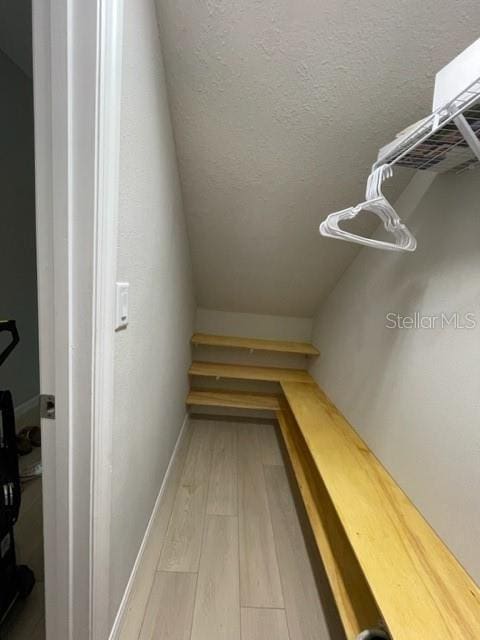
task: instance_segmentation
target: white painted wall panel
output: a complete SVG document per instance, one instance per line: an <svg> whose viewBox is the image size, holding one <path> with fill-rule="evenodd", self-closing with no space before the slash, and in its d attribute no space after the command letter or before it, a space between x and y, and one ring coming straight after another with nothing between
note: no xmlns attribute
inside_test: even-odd
<svg viewBox="0 0 480 640"><path fill-rule="evenodd" d="M163 68L154 4L148 0L125 0L125 16L120 174L120 195L118 261L118 280L130 282L129 326L116 335L115 408L113 441L110 617L113 622L137 554L185 414L185 401L188 385L187 371L190 360L189 338L193 330L194 304L189 252Z"/></svg>
<svg viewBox="0 0 480 640"><path fill-rule="evenodd" d="M323 354L310 371L351 422L476 580L480 582L480 557L477 550L480 531L480 293L480 175L475 171L461 176L449 175L438 177L407 220L418 241L418 249L413 255L397 255L364 248L319 311L314 328L314 341ZM407 315L418 313L427 316L444 313L474 314L477 328L470 330L449 327L432 329L386 329L386 314L391 312ZM426 176L418 175L410 195L416 198ZM406 193L399 208L401 212L412 208Z"/></svg>

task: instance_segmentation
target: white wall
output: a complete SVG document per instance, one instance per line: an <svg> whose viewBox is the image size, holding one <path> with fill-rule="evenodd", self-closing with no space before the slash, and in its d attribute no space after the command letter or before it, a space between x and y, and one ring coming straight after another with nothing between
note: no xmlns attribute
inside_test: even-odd
<svg viewBox="0 0 480 640"><path fill-rule="evenodd" d="M480 282L480 175L478 171L460 176L448 175L437 177L409 218L409 223L418 241L418 249L414 255L396 255L371 249L363 249L321 308L314 326L314 341L323 354L311 370L318 381L351 422L476 580L480 582L480 555L477 548L480 535ZM389 311L404 314L475 313L477 325L474 330L446 329L386 329L386 315ZM411 196L418 192L427 176L418 175L412 189L402 200L399 211L411 209Z"/></svg>
<svg viewBox="0 0 480 640"><path fill-rule="evenodd" d="M311 318L304 318L229 312L198 308L196 315L195 330L199 332L212 333L222 335L229 335L270 339L307 341L310 339L313 321Z"/></svg>
<svg viewBox="0 0 480 640"><path fill-rule="evenodd" d="M0 319L16 319L21 341L0 370L0 388L11 389L16 407L37 396L39 391L38 333L36 265L34 155L33 108L33 82L0 50L0 200L1 204L0 221ZM0 351L9 341L8 334L0 334Z"/></svg>
<svg viewBox="0 0 480 640"><path fill-rule="evenodd" d="M190 360L189 338L193 330L194 308L188 243L184 220L174 144L167 101L161 52L154 6L152 0L125 0L124 62L121 139L119 247L118 252L118 280L130 282L130 321L127 329L117 333L116 355L115 408L113 443L110 618L113 622L136 557L177 437L185 416L185 401L188 385L187 371Z"/></svg>

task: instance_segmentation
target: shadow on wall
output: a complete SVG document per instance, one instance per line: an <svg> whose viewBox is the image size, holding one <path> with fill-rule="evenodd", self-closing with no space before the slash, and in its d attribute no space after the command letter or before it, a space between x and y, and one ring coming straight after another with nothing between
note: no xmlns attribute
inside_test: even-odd
<svg viewBox="0 0 480 640"><path fill-rule="evenodd" d="M10 357L0 369L0 388L8 388L13 392L15 407L37 397L39 390L38 333L35 229L34 140L33 115L33 91L32 80L0 50L0 92L2 96L0 103L0 186L2 212L0 226L0 259L1 287L0 318L16 320L20 336L20 343ZM1 348L7 340L7 336L2 336Z"/></svg>

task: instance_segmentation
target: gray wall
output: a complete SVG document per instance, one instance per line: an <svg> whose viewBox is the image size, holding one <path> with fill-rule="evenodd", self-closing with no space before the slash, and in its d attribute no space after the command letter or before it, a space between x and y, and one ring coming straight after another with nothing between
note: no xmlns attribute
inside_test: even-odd
<svg viewBox="0 0 480 640"><path fill-rule="evenodd" d="M28 77L33 78L32 67L32 0L0 0L0 49L7 54L9 58L13 60Z"/></svg>
<svg viewBox="0 0 480 640"><path fill-rule="evenodd" d="M32 82L4 53L0 51L0 274L0 319L16 319L21 339L20 343L0 370L0 388L8 388L13 392L15 406L21 404L39 394L38 331L36 275L35 232L34 143L33 116L33 91ZM7 343L6 334L0 334L0 350Z"/></svg>
<svg viewBox="0 0 480 640"><path fill-rule="evenodd" d="M409 218L409 223L418 241L418 250L412 255L396 255L372 249L363 249L347 271L320 310L314 327L313 338L322 355L312 368L314 376L355 427L475 579L480 582L480 555L477 550L480 533L480 177L479 171L458 176L448 175L437 177ZM448 328L424 329L386 329L386 313L410 314L474 313L477 325L474 330ZM412 188L402 199L400 211L411 209L416 188ZM416 187L425 177L417 174Z"/></svg>
<svg viewBox="0 0 480 640"><path fill-rule="evenodd" d="M118 252L118 279L130 282L130 323L126 330L118 332L116 337L115 406L112 471L111 588L110 618L113 623L144 534L180 429L184 420L190 358L189 338L193 330L194 304L188 243L184 220L175 149L169 114L160 45L153 2L149 0L127 0L125 4L124 61L121 137L120 192L120 230Z"/></svg>

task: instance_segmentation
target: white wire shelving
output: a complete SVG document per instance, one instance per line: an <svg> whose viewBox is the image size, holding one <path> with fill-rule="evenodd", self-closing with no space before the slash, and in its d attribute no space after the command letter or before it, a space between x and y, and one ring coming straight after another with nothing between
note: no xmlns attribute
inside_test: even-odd
<svg viewBox="0 0 480 640"><path fill-rule="evenodd" d="M373 166L367 183L366 200L354 207L350 207L330 214L320 225L320 232L323 236L356 243L379 249L404 252L416 250L416 240L382 192L382 182L391 176L393 167L399 166L417 170L427 170L439 173L450 172L459 173L479 166L480 160L480 79L479 77L454 99L425 118L402 132L390 143L380 149L377 160ZM393 242L387 242L355 234L345 229L340 225L361 215L365 211L369 211L377 215L384 227L393 237Z"/></svg>
<svg viewBox="0 0 480 640"><path fill-rule="evenodd" d="M374 168L384 164L401 166L419 170L428 170L440 173L451 171L458 173L478 165L480 161L480 77L456 98L446 105L418 123L413 129L404 134L400 134L395 140L381 149Z"/></svg>

